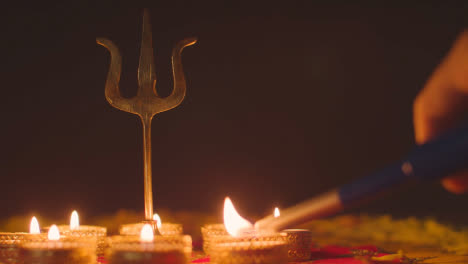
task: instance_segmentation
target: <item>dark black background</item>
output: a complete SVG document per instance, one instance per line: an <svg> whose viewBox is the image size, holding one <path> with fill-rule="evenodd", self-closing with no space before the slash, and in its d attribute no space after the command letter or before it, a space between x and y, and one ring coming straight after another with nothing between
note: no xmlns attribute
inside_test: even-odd
<svg viewBox="0 0 468 264"><path fill-rule="evenodd" d="M159 94L168 95L172 88L170 52L177 41L190 36L198 36L199 42L182 53L187 82L187 97L179 107L156 116L153 122L153 175L155 208L220 213L224 196L229 195L244 215L262 215L270 212L274 206L286 207L333 187L369 173L401 157L413 146L412 101L457 36L468 24L468 4L454 1L427 2L407 1L403 4L345 4L336 2L286 1L282 4L229 4L222 1L194 1L185 3L159 4L149 7L152 17ZM108 51L95 43L95 37L107 37L119 46L123 59L122 92L131 97L136 91L142 9L76 1L75 6L2 8L0 22L0 66L1 104L0 219L17 214L67 215L73 207L87 214L111 213L120 208L143 210L142 149L142 133L139 118L112 108L104 99L104 85L109 63ZM437 183L428 183L395 193L352 212L389 213L398 216L435 216L443 221L466 222L468 195L458 196L448 193Z"/></svg>

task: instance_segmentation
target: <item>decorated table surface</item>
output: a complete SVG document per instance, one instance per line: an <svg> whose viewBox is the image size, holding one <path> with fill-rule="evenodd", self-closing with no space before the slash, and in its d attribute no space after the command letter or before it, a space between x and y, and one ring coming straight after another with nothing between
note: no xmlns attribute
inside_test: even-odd
<svg viewBox="0 0 468 264"><path fill-rule="evenodd" d="M468 263L468 233L466 228L457 228L442 224L432 219L419 219L415 218L395 219L387 215L379 216L357 215L345 215L328 219L314 221L301 227L311 230L313 234L313 243L311 247L311 260L296 263L313 264L333 264L390 263L445 263L449 264ZM210 257L200 253L194 256L192 263L210 263Z"/></svg>
<svg viewBox="0 0 468 264"><path fill-rule="evenodd" d="M432 249L411 248L411 245L401 245L402 248L407 248L409 252L393 252L384 250L372 245L365 245L352 247L348 247L335 245L327 245L327 246L315 248L312 249L312 256L311 260L302 262L288 262L291 263L314 264L344 264L399 263L408 263L457 264L468 263L468 256L461 256ZM210 257L205 255L201 252L195 253L192 263L211 263Z"/></svg>
<svg viewBox="0 0 468 264"><path fill-rule="evenodd" d="M346 215L338 217L314 221L300 228L306 228L312 232L312 243L310 247L310 260L296 263L313 264L333 264L390 263L444 263L449 264L468 263L468 234L465 228L455 228L430 219L418 219L414 218L396 219L389 216L365 216ZM165 211L162 219L178 219L186 231L193 236L193 252L190 259L190 263L214 263L210 257L203 252L204 247L202 238L199 233L203 224L208 219L215 219L210 216L202 216L198 214L182 214ZM119 213L105 221L92 221L101 226L107 226L111 223L119 225L133 221L139 214ZM98 263L109 263L107 259L98 256ZM118 232L118 228L111 228L110 233ZM14 218L12 224L18 222L18 218ZM11 263L0 260L0 264ZM213 227L218 229L218 224Z"/></svg>

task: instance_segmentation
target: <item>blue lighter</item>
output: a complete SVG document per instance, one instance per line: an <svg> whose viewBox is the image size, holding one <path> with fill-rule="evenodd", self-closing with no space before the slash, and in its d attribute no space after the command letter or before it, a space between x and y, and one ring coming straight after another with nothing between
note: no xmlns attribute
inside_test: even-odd
<svg viewBox="0 0 468 264"><path fill-rule="evenodd" d="M374 198L400 185L412 182L417 182L440 179L452 173L468 168L468 124L463 125L444 134L425 144L417 146L403 159L375 173L303 202L282 211L280 217L276 218L269 216L256 222L255 227L258 229L264 229L277 231L314 219L334 214L344 209Z"/></svg>

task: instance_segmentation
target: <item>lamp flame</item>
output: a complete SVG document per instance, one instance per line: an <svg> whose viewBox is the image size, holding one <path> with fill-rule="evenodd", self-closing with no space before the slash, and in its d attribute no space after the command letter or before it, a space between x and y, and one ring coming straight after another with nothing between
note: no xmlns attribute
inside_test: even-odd
<svg viewBox="0 0 468 264"><path fill-rule="evenodd" d="M71 215L70 222L70 229L73 230L78 230L79 228L79 218L78 214L76 210L74 210Z"/></svg>
<svg viewBox="0 0 468 264"><path fill-rule="evenodd" d="M248 221L238 214L238 213L234 207L229 197L225 197L224 208L224 224L227 231L230 235L234 236L238 236L245 230L249 230L253 228L253 225Z"/></svg>
<svg viewBox="0 0 468 264"><path fill-rule="evenodd" d="M58 241L60 238L60 233L58 228L55 224L51 226L48 233L48 239L52 241Z"/></svg>
<svg viewBox="0 0 468 264"><path fill-rule="evenodd" d="M30 223L30 229L29 233L32 234L40 234L40 230L38 221L35 216L33 216Z"/></svg>
<svg viewBox="0 0 468 264"><path fill-rule="evenodd" d="M154 239L154 234L152 226L149 224L145 224L141 230L140 235L140 241L143 242L152 242Z"/></svg>
<svg viewBox="0 0 468 264"><path fill-rule="evenodd" d="M280 211L278 207L275 207L274 212L274 217L276 218L280 216Z"/></svg>
<svg viewBox="0 0 468 264"><path fill-rule="evenodd" d="M153 220L157 221L157 228L160 229L162 225L161 219L159 215L156 213L153 215Z"/></svg>

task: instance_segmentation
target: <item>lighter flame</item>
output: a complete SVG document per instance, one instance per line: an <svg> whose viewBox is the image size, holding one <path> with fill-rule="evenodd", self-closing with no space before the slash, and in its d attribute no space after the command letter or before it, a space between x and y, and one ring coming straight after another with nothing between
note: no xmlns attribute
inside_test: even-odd
<svg viewBox="0 0 468 264"><path fill-rule="evenodd" d="M235 236L239 236L242 232L244 230L252 229L253 225L248 221L239 215L237 211L235 209L229 197L225 197L224 208L224 224L227 231L230 235Z"/></svg>
<svg viewBox="0 0 468 264"><path fill-rule="evenodd" d="M79 229L79 218L78 214L76 210L74 210L71 215L70 222L70 228L71 230L75 230Z"/></svg>
<svg viewBox="0 0 468 264"><path fill-rule="evenodd" d="M140 241L143 242L151 242L154 240L154 236L153 229L150 224L145 224L141 230L140 235Z"/></svg>
<svg viewBox="0 0 468 264"><path fill-rule="evenodd" d="M156 213L153 215L153 220L157 221L157 228L160 229L162 225L161 219L159 215Z"/></svg>
<svg viewBox="0 0 468 264"><path fill-rule="evenodd" d="M58 241L60 238L60 233L58 228L55 224L51 226L48 233L48 239L52 241Z"/></svg>
<svg viewBox="0 0 468 264"><path fill-rule="evenodd" d="M32 234L40 234L40 230L38 221L35 216L33 216L30 223L30 229L29 233Z"/></svg>
<svg viewBox="0 0 468 264"><path fill-rule="evenodd" d="M277 206L274 210L274 217L276 218L280 216L280 211L278 207Z"/></svg>

